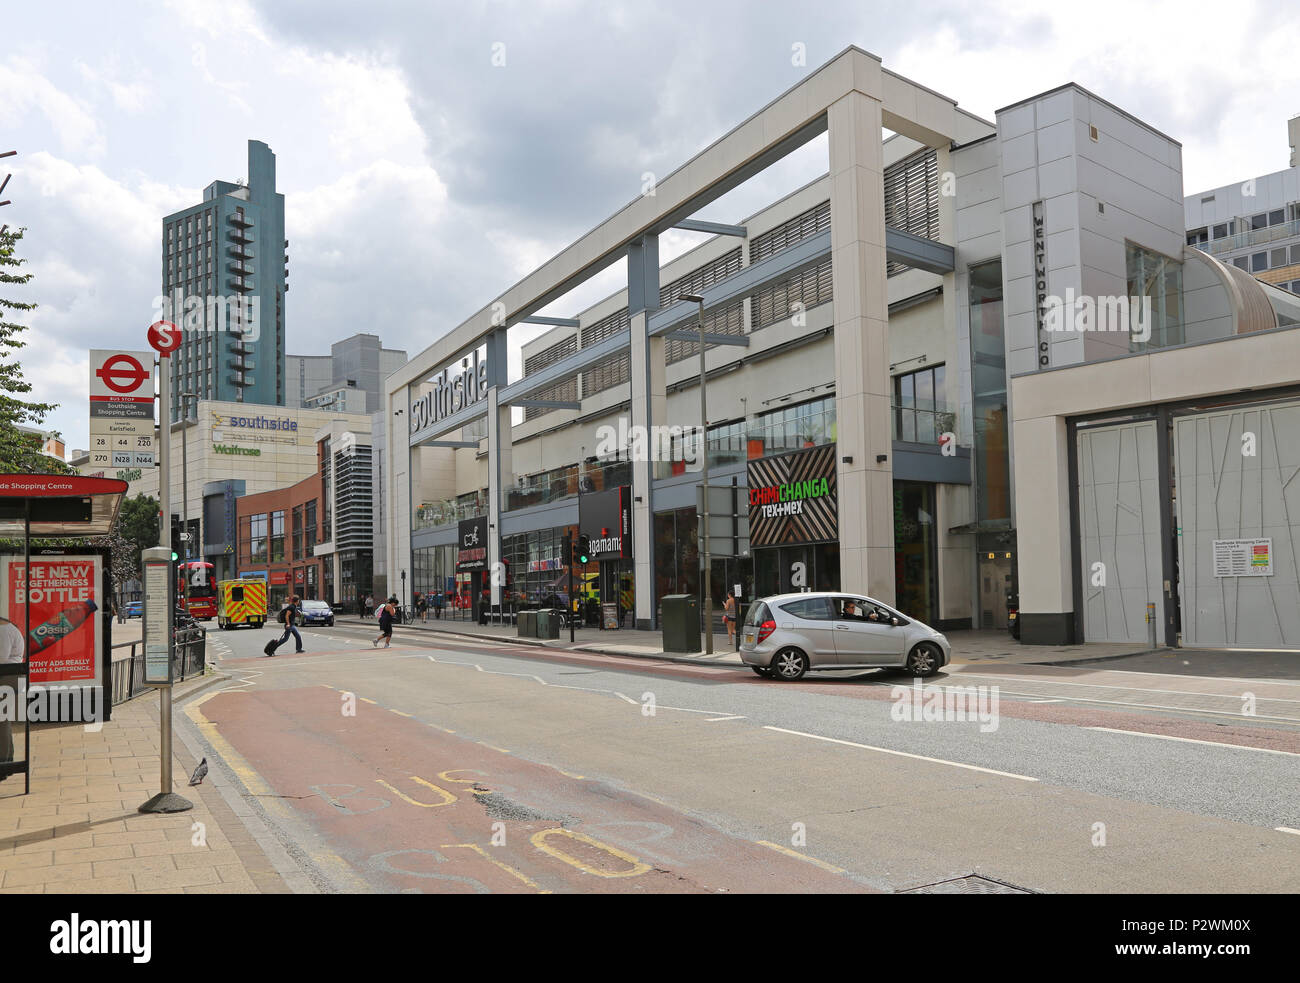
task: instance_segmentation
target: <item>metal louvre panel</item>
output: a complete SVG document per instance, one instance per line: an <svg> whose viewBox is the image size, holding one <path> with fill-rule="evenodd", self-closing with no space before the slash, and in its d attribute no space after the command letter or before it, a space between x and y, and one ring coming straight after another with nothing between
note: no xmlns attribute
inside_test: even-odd
<svg viewBox="0 0 1300 983"><path fill-rule="evenodd" d="M628 382L630 378L630 354L622 353L600 362L581 373L583 397L589 396ZM630 321L628 309L624 308L581 330L583 348L597 343L617 333L628 330Z"/></svg>
<svg viewBox="0 0 1300 983"><path fill-rule="evenodd" d="M669 307L684 295L697 293L739 272L741 268L741 247L737 247L715 260L661 287L659 308Z"/></svg>
<svg viewBox="0 0 1300 983"><path fill-rule="evenodd" d="M791 317L791 304L800 303L807 310L832 300L832 262L828 259L814 266L809 266L784 280L766 287L751 296L751 331Z"/></svg>
<svg viewBox="0 0 1300 983"><path fill-rule="evenodd" d="M886 168L884 178L885 225L934 241L939 239L937 152L926 147ZM887 276L893 276L909 268L903 264L891 262L887 264Z"/></svg>
<svg viewBox="0 0 1300 983"><path fill-rule="evenodd" d="M524 376L532 374L564 358L576 353L578 349L578 338L575 334L527 358L524 364ZM534 395L536 399L577 400L577 374L556 385L540 391ZM550 407L525 407L525 416L526 421L553 411Z"/></svg>
<svg viewBox="0 0 1300 983"><path fill-rule="evenodd" d="M744 335L743 298L726 306L706 313L704 319L704 332L734 335ZM665 344L665 364L672 364L698 355L699 347L698 342L667 340ZM683 330L695 330L699 327L697 321L695 325L683 326ZM711 349L718 346L710 344L705 346Z"/></svg>
<svg viewBox="0 0 1300 983"><path fill-rule="evenodd" d="M787 248L804 239L830 228L830 202L826 201L816 206L775 228L752 239L750 246L750 263L759 262Z"/></svg>

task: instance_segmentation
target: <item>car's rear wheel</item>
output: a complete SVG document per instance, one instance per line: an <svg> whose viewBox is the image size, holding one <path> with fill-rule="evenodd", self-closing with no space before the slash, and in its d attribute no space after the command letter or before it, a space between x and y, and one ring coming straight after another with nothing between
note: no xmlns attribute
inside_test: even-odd
<svg viewBox="0 0 1300 983"><path fill-rule="evenodd" d="M927 677L933 674L938 670L941 659L941 653L932 643L922 642L913 648L908 657L906 668L913 675L919 677Z"/></svg>
<svg viewBox="0 0 1300 983"><path fill-rule="evenodd" d="M796 648L791 647L780 650L774 658L770 670L775 677L784 681L796 681L802 678L809 669L809 661L807 655Z"/></svg>

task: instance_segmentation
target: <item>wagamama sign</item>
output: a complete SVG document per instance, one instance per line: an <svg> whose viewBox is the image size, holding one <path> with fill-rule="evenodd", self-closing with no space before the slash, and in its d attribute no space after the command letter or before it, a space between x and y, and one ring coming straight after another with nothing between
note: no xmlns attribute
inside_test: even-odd
<svg viewBox="0 0 1300 983"><path fill-rule="evenodd" d="M432 380L433 390L413 402L411 406L410 431L415 433L487 397L488 387L488 367L486 359L480 361L477 351L461 360L459 374L450 378L451 368L445 369Z"/></svg>

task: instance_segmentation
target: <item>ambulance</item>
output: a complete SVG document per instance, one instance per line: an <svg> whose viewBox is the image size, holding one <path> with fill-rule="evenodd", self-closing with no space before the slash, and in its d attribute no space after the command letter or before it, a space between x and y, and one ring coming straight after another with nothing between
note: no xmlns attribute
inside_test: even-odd
<svg viewBox="0 0 1300 983"><path fill-rule="evenodd" d="M217 591L217 618L219 627L224 630L241 625L247 625L259 629L267 622L267 583L262 579L237 579L219 581Z"/></svg>

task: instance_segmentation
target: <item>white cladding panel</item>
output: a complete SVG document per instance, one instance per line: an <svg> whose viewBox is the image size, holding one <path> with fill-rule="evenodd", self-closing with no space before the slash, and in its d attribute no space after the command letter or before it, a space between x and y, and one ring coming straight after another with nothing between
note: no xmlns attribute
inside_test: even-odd
<svg viewBox="0 0 1300 983"><path fill-rule="evenodd" d="M1174 453L1180 557L1179 571L1183 642L1186 646L1300 649L1300 578L1296 572L1300 536L1300 401L1269 406L1253 406L1178 418L1174 423ZM1271 539L1272 576L1215 576L1214 541L1235 539Z"/></svg>
<svg viewBox="0 0 1300 983"><path fill-rule="evenodd" d="M1163 624L1162 576L1156 422L1148 421L1078 431L1078 490L1084 638L1089 642L1141 642L1149 638L1145 605L1154 601L1157 628ZM1163 633L1157 630L1158 643Z"/></svg>

